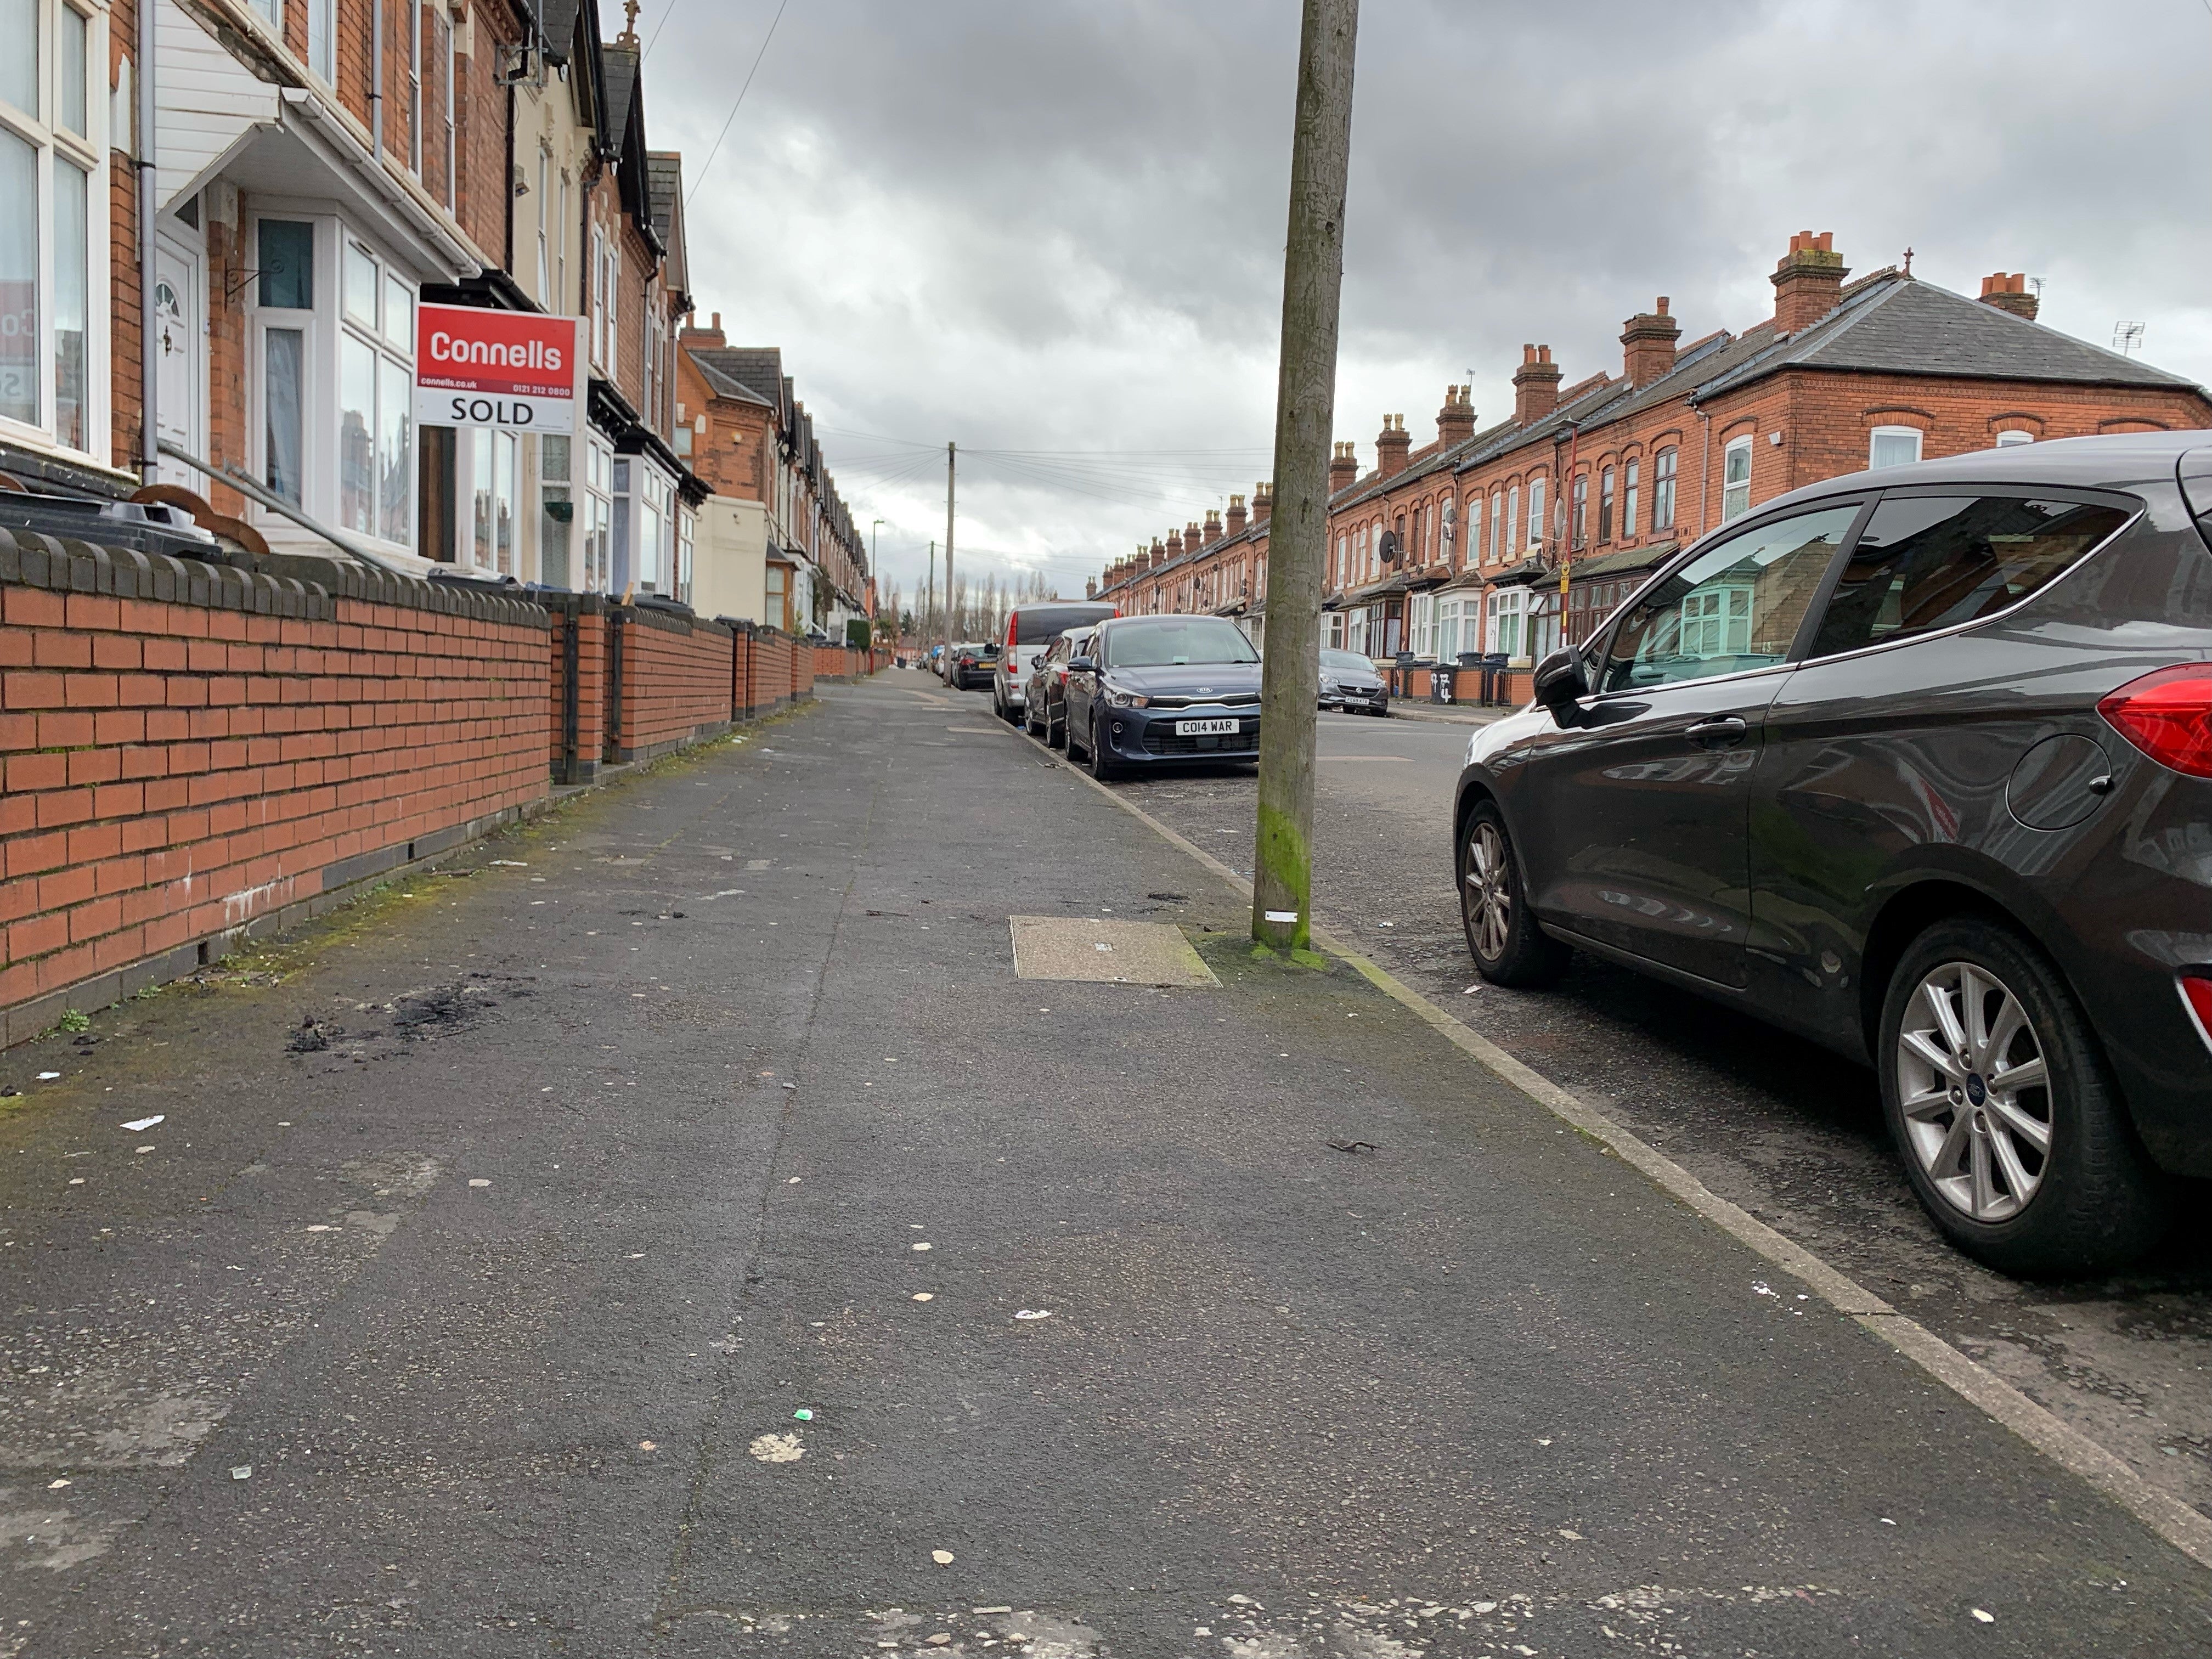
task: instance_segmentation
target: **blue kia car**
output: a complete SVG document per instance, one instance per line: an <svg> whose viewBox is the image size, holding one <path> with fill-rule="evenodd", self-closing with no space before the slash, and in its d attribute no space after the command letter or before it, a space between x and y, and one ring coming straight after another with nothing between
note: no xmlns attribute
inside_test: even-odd
<svg viewBox="0 0 2212 1659"><path fill-rule="evenodd" d="M1208 616L1170 615L1113 618L1097 623L1090 653L1069 659L1065 690L1065 725L1069 757L1087 757L1093 775L1103 780L1123 772L1190 763L1257 763L1260 724L1261 664L1258 652L1232 621Z"/></svg>

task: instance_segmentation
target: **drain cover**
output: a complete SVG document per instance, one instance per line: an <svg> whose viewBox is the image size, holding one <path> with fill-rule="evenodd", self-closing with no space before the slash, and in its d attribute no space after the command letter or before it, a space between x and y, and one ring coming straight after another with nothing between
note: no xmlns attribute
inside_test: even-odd
<svg viewBox="0 0 2212 1659"><path fill-rule="evenodd" d="M1108 919L1015 916L1009 918L1018 978L1185 987L1216 986L1219 982L1182 933L1172 926Z"/></svg>

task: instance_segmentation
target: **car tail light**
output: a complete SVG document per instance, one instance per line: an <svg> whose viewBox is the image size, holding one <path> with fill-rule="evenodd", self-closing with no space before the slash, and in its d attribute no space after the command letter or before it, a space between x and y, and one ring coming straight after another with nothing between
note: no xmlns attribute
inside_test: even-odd
<svg viewBox="0 0 2212 1659"><path fill-rule="evenodd" d="M2161 669L2132 682L2100 701L2099 713L2137 749L2165 766L2191 775L2212 778L2212 664L2200 663Z"/></svg>
<svg viewBox="0 0 2212 1659"><path fill-rule="evenodd" d="M2185 1000L2195 1018L2200 1033L2209 1046L2212 1046L2212 972L2185 974L2179 981Z"/></svg>

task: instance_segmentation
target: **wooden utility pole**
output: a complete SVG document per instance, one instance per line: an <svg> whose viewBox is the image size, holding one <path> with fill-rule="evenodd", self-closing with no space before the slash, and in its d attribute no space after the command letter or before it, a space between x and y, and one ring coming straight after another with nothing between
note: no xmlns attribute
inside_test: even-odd
<svg viewBox="0 0 2212 1659"><path fill-rule="evenodd" d="M936 600L935 579L935 557L936 542L930 542L927 586L923 614L917 629L917 634L921 639L926 648L933 635Z"/></svg>
<svg viewBox="0 0 2212 1659"><path fill-rule="evenodd" d="M1266 618L1252 927L1254 939L1273 948L1304 949L1310 943L1320 605L1328 532L1328 470L1333 425L1358 0L1303 0L1285 272L1270 542L1269 601Z"/></svg>
<svg viewBox="0 0 2212 1659"><path fill-rule="evenodd" d="M955 443L947 441L947 489L945 553L946 631L945 643L948 656L953 646L951 603L955 591L953 577L953 550L957 453Z"/></svg>

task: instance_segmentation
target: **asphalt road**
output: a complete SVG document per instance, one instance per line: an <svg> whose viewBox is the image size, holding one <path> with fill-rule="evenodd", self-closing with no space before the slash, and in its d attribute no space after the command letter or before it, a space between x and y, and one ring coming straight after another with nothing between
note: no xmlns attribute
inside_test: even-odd
<svg viewBox="0 0 2212 1659"><path fill-rule="evenodd" d="M1623 969L1584 957L1557 989L1524 994L1487 986L1472 971L1452 884L1449 814L1470 729L1464 725L1324 714L1319 726L1316 910L1319 920L1459 1013L1468 1024L1666 1152L1717 1192L1836 1264L2124 1459L2140 1474L2212 1516L2212 1207L2196 1182L2182 1225L2154 1256L2123 1275L2061 1285L2024 1284L1990 1272L1954 1252L1929 1225L1911 1198L1887 1138L1874 1074L1803 1042ZM1249 872L1253 783L1243 769L1224 769L1113 785L1239 870Z"/></svg>
<svg viewBox="0 0 2212 1659"><path fill-rule="evenodd" d="M0 1125L0 1650L20 1655L1034 1654L1053 1658L1374 1659L1392 1655L2168 1654L2212 1639L2203 1571L1865 1332L1522 1097L1354 973L1253 958L1233 893L981 710L896 676L598 794L275 950L7 1055ZM1085 942L1102 919L1176 926L1220 982L1161 990ZM1017 977L1009 919L1058 925L1097 981Z"/></svg>

